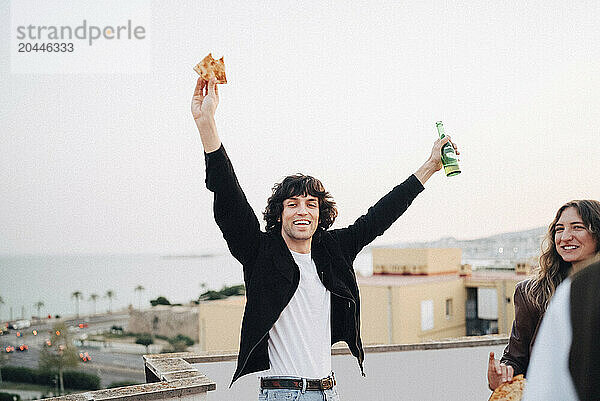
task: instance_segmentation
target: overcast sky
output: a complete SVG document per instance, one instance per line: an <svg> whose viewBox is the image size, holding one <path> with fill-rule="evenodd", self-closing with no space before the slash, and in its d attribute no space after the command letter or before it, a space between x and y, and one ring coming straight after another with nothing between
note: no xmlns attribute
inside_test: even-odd
<svg viewBox="0 0 600 401"><path fill-rule="evenodd" d="M192 67L208 53L225 57L228 84L220 86L217 126L251 205L260 216L273 183L292 173L301 172L317 176L334 196L340 211L335 228L351 223L382 195L409 176L425 161L436 138L435 122L441 120L461 150L461 175L447 179L441 172L434 176L403 217L376 243L429 240L447 236L465 239L547 225L560 205L574 198L600 198L600 46L599 1L560 2L434 1L402 2L256 1L152 1L148 38L152 50L149 74L13 74L10 67L10 2L2 0L0 24L0 122L0 254L127 252L191 253L226 249L212 216L212 195L204 186L204 162L200 140L188 107L197 76Z"/></svg>

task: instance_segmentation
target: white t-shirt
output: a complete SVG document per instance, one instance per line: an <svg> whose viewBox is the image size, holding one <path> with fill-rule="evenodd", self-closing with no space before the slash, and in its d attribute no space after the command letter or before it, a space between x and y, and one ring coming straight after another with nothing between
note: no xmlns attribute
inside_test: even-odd
<svg viewBox="0 0 600 401"><path fill-rule="evenodd" d="M318 276L316 266L310 254L302 254L291 251L293 257L300 270L300 282L296 291L269 332L268 349L270 369L259 373L260 376L294 376L315 379L326 377L331 373L331 358L330 293L324 286Z"/></svg>
<svg viewBox="0 0 600 401"><path fill-rule="evenodd" d="M572 334L570 310L570 301L571 279L567 278L560 284L552 298L543 319L532 350L531 358L527 373L527 382L524 393L523 401L577 401L578 397L572 380L569 368L569 356L572 339Z"/></svg>

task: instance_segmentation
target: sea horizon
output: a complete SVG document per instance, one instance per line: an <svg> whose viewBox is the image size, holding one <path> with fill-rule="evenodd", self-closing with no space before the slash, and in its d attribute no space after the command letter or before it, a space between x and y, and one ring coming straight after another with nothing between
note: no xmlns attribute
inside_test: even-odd
<svg viewBox="0 0 600 401"><path fill-rule="evenodd" d="M40 301L45 304L39 310L41 316L76 315L76 302L72 294L77 291L82 293L79 303L79 315L94 314L94 302L89 298L93 294L98 295L95 307L97 313L126 308L130 305L136 308L150 307L150 300L162 295L172 303L189 303L207 289L219 289L226 285L242 284L243 280L241 265L229 254L224 253L206 257L176 257L155 253L88 253L44 254L30 253L14 255L0 255L0 263L3 279L0 283L0 295L5 303L0 305L0 320L28 318L37 314L36 303ZM114 294L112 305L106 295L111 290ZM135 291L138 286L144 287L144 291Z"/></svg>
<svg viewBox="0 0 600 401"><path fill-rule="evenodd" d="M108 312L109 305L112 311L121 310L131 306L137 309L150 307L150 300L163 296L173 303L187 304L198 298L200 294L208 290L218 290L226 286L243 284L242 266L228 252L202 251L203 252L161 253L123 253L9 254L0 254L0 269L3 275L0 285L0 295L4 302L0 307L0 321L14 320L22 318L28 319L38 315L36 304L41 301L44 305L39 309L39 316L71 316L77 313L76 301L72 294L80 291L82 295L79 301L79 315L88 315ZM361 252L355 262L355 268L362 273L368 273L371 269L371 251L366 249ZM110 290L115 294L111 305L105 293ZM90 298L92 294L98 295L95 305ZM141 285L144 291L134 290Z"/></svg>

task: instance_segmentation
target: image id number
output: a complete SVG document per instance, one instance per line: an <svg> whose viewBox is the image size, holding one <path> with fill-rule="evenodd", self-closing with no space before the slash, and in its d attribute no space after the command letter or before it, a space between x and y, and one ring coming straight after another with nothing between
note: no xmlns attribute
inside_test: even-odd
<svg viewBox="0 0 600 401"><path fill-rule="evenodd" d="M74 52L74 47L73 43L40 43L42 44L34 43L30 43L18 43L18 52L20 53L25 52L29 53L30 52Z"/></svg>

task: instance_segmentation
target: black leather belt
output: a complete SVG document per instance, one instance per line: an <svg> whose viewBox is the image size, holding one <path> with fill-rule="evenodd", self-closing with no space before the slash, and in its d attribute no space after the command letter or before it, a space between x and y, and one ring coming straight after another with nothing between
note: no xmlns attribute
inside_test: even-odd
<svg viewBox="0 0 600 401"><path fill-rule="evenodd" d="M261 378L261 389L293 389L302 390L304 385L303 383L303 379L290 379L284 378L280 379L276 378ZM322 379L306 379L306 390L325 390L332 389L336 383L335 378L330 376Z"/></svg>

